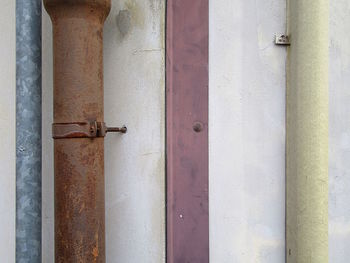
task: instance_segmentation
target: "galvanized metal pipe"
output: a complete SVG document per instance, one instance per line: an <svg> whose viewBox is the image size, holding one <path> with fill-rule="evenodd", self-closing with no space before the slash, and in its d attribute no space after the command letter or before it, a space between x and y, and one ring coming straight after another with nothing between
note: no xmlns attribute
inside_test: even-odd
<svg viewBox="0 0 350 263"><path fill-rule="evenodd" d="M328 50L329 0L291 0L288 7L289 11L289 30L291 45L288 49L287 96L287 165L286 169L287 181L287 232L287 263L328 263Z"/></svg>
<svg viewBox="0 0 350 263"><path fill-rule="evenodd" d="M41 0L17 0L16 3L16 111L16 262L23 262L37 263L41 262Z"/></svg>
<svg viewBox="0 0 350 263"><path fill-rule="evenodd" d="M63 125L73 123L80 123L103 122L103 25L110 9L110 0L44 0L45 7L51 18L53 26L54 66L54 122ZM97 138L66 138L56 139L54 145L55 195L55 262L105 262L105 219L104 196L104 140L102 136Z"/></svg>

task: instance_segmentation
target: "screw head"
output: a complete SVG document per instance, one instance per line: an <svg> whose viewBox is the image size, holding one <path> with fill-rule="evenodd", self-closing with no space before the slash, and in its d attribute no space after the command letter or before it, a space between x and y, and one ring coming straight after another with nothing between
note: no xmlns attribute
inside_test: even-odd
<svg viewBox="0 0 350 263"><path fill-rule="evenodd" d="M195 122L193 125L193 130L198 133L202 131L203 129L203 124L200 122Z"/></svg>

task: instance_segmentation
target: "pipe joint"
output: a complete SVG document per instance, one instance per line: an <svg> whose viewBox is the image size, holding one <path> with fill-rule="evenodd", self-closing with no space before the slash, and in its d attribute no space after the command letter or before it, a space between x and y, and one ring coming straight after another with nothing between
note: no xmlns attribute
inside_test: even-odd
<svg viewBox="0 0 350 263"><path fill-rule="evenodd" d="M76 15L81 15L87 18L90 17L97 16L103 22L109 14L111 7L111 0L64 0L66 1L60 0L44 0L44 5L52 20L54 20L57 18L66 17L71 14Z"/></svg>

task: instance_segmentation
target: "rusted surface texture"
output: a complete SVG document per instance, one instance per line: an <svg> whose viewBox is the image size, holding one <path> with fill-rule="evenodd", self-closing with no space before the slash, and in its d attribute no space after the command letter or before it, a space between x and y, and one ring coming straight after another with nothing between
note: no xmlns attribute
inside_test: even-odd
<svg viewBox="0 0 350 263"><path fill-rule="evenodd" d="M91 121L93 122L88 122L66 123L52 123L52 138L56 139L77 138L88 138L105 137L108 132L113 132L126 133L127 129L125 126L121 127L107 127L105 123L103 122Z"/></svg>
<svg viewBox="0 0 350 263"><path fill-rule="evenodd" d="M94 138L98 136L98 134L97 122L90 122L92 123L84 122L80 123L54 123L52 126L52 137L55 139L76 138Z"/></svg>
<svg viewBox="0 0 350 263"><path fill-rule="evenodd" d="M111 8L111 0L44 0L45 8L49 14L52 20L61 18L69 16L80 17L91 21L97 18L101 19L102 24L108 15Z"/></svg>
<svg viewBox="0 0 350 263"><path fill-rule="evenodd" d="M66 18L61 18L53 21L54 70L54 123L62 123L82 121L103 121L103 97L102 46L103 26L94 20L90 21L88 17L84 19L69 16Z"/></svg>
<svg viewBox="0 0 350 263"><path fill-rule="evenodd" d="M167 183L167 262L172 263L202 263L209 262L208 182L208 0L168 0L167 17Z"/></svg>
<svg viewBox="0 0 350 263"><path fill-rule="evenodd" d="M76 139L55 140L55 152L55 255L56 262L105 262L104 195L104 191L103 138L91 139Z"/></svg>
<svg viewBox="0 0 350 263"><path fill-rule="evenodd" d="M110 5L110 0L61 1L55 0L45 0L44 4L50 15L53 25L54 73L54 123L103 122L103 23L109 11ZM55 258L56 262L105 262L104 197L104 143L103 138L70 138L57 140L54 144L55 158Z"/></svg>

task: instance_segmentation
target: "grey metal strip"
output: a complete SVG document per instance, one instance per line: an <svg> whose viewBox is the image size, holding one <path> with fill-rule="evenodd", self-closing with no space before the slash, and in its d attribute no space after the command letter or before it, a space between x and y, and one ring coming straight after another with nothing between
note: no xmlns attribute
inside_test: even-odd
<svg viewBox="0 0 350 263"><path fill-rule="evenodd" d="M41 127L42 111L41 107L42 103L41 98L41 0L16 0L16 113L16 263L41 263L41 159Z"/></svg>

